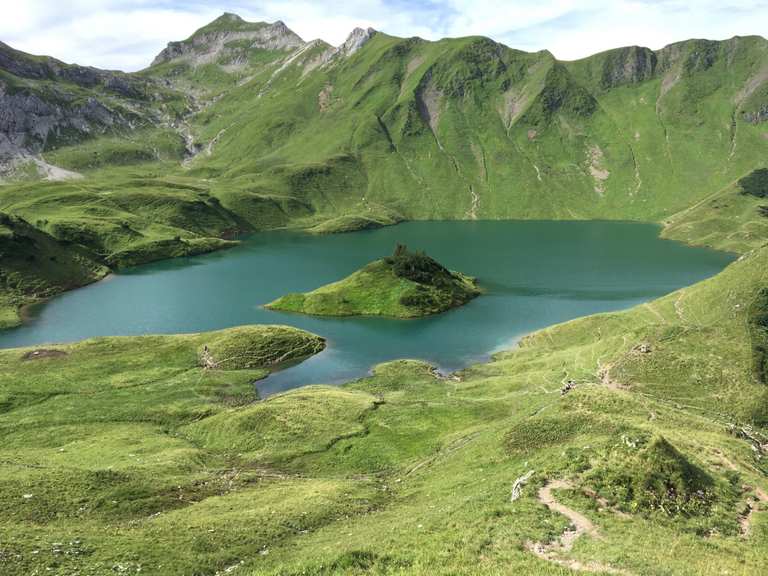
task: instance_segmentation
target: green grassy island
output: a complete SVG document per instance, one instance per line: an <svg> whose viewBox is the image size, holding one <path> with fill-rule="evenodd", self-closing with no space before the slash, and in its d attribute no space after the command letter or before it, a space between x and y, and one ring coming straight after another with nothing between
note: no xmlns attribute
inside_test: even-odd
<svg viewBox="0 0 768 576"><path fill-rule="evenodd" d="M481 293L474 278L449 270L422 252L410 252L405 245L398 245L393 255L373 262L340 281L323 286L311 292L288 294L266 305L268 309L332 316L375 315L410 318L439 313L465 304Z"/></svg>

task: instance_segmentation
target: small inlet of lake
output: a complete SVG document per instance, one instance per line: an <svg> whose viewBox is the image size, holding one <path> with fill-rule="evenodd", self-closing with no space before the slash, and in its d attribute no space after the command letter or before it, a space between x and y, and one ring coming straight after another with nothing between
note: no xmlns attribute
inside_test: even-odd
<svg viewBox="0 0 768 576"><path fill-rule="evenodd" d="M256 384L263 396L303 385L317 383L337 383L365 375L377 363L398 358L419 358L430 362L447 372L487 358L492 352L513 346L522 335L553 324L594 313L622 309L655 298L718 273L734 259L733 255L659 239L656 225L621 222L463 221L459 222L412 222L377 230L327 236L281 231L256 234L232 250L151 264L121 272L104 281L65 294L30 309L30 321L18 328L0 332L0 348L5 348L74 341L95 336L198 332L246 324L287 324L314 332L328 339L327 350L303 363L281 371ZM320 318L265 310L261 306L286 293L306 291L342 278L373 260L391 254L397 242L425 252L449 268L477 277L486 293L465 306L437 316L408 320L366 317L344 318Z"/></svg>

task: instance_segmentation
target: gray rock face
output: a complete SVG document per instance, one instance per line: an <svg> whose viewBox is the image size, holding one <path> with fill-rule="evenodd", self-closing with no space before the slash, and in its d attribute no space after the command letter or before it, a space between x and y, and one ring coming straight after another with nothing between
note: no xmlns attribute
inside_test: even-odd
<svg viewBox="0 0 768 576"><path fill-rule="evenodd" d="M51 58L35 58L14 49L0 41L0 69L10 73L18 77L33 80L57 80L74 84L86 88L102 87L121 96L137 99L144 99L148 91L149 81L139 78L120 72L107 71L89 67L67 64Z"/></svg>
<svg viewBox="0 0 768 576"><path fill-rule="evenodd" d="M63 92L53 93L44 98L31 90L9 92L4 84L0 83L0 163L6 163L16 157L39 153L52 145L78 141L91 135L107 132L115 129L132 127L137 118L128 116L122 112L115 111L93 97L88 98L83 102Z"/></svg>
<svg viewBox="0 0 768 576"><path fill-rule="evenodd" d="M281 50L286 51L295 49L304 45L304 41L292 31L281 21L277 21L264 29L261 34L257 34L251 47L269 50Z"/></svg>
<svg viewBox="0 0 768 576"><path fill-rule="evenodd" d="M200 30L187 40L171 43L152 61L152 66L174 61L182 61L195 65L199 65L216 62L227 64L241 64L246 62L248 50L257 49L275 51L290 51L304 46L304 41L281 21L270 24L264 23L249 23L232 14L225 14L210 25Z"/></svg>
<svg viewBox="0 0 768 576"><path fill-rule="evenodd" d="M603 67L601 82L601 86L605 89L616 87L622 85L638 83L651 79L654 75L658 64L658 58L651 49L634 46L612 51L606 58Z"/></svg>
<svg viewBox="0 0 768 576"><path fill-rule="evenodd" d="M725 41L721 42L706 40L689 40L671 44L656 52L658 59L658 66L661 71L666 71L678 67L683 73L688 74L706 71L720 58L725 57L737 46L737 38Z"/></svg>
<svg viewBox="0 0 768 576"><path fill-rule="evenodd" d="M768 104L764 104L756 110L752 111L748 111L743 113L743 117L746 122L756 125L766 121L768 121Z"/></svg>
<svg viewBox="0 0 768 576"><path fill-rule="evenodd" d="M377 32L372 28L364 29L360 28L355 28L349 35L344 43L337 47L333 48L329 48L321 56L321 66L330 65L339 58L345 58L350 56L359 51Z"/></svg>
<svg viewBox="0 0 768 576"><path fill-rule="evenodd" d="M344 43L338 47L337 52L345 56L349 56L353 54L363 47L375 34L377 32L372 28L363 29L361 28L355 28L350 34Z"/></svg>
<svg viewBox="0 0 768 576"><path fill-rule="evenodd" d="M155 86L154 82L145 78L88 67L66 64L52 58L31 56L0 43L0 69L10 75L6 80L0 80L0 169L36 155L54 145L74 143L93 135L125 129L131 129L153 115L147 101ZM83 89L92 93L84 98Z"/></svg>

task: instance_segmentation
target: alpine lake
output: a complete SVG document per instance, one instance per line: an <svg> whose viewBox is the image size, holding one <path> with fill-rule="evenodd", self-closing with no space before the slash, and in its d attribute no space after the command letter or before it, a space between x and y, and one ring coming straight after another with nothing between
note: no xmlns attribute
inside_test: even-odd
<svg viewBox="0 0 768 576"><path fill-rule="evenodd" d="M164 261L119 272L98 283L62 295L28 309L28 321L21 327L0 332L0 349L66 342L99 336L200 332L247 324L287 324L311 331L328 339L328 349L304 362L277 372L255 384L263 397L302 385L344 382L367 374L376 363L399 358L425 359L446 373L485 359L497 351L510 348L526 333L584 315L628 308L714 275L735 259L733 255L659 239L659 226L627 222L483 221L435 222L412 222L375 230L324 236L285 231L266 232L252 235L234 249L201 256ZM261 306L287 293L308 291L344 277L373 260L391 254L398 242L413 250L422 250L448 268L476 277L485 293L461 308L430 317L406 320L377 317L314 317L266 310Z"/></svg>

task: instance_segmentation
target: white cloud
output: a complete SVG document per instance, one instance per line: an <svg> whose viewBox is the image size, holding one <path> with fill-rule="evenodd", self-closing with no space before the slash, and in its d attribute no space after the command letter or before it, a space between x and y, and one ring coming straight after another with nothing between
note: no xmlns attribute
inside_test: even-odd
<svg viewBox="0 0 768 576"><path fill-rule="evenodd" d="M66 61L108 68L135 70L146 66L168 41L183 39L224 11L235 12L250 20L282 21L307 40L319 37L338 45L355 26L370 26L394 35L435 39L447 36L485 35L517 48L528 50L550 49L559 58L573 59L613 47L635 44L659 48L668 43L692 37L725 38L735 35L758 34L768 28L768 0L389 0L224 0L218 4L197 0L5 0L0 28L0 39L26 52L52 55Z"/></svg>

